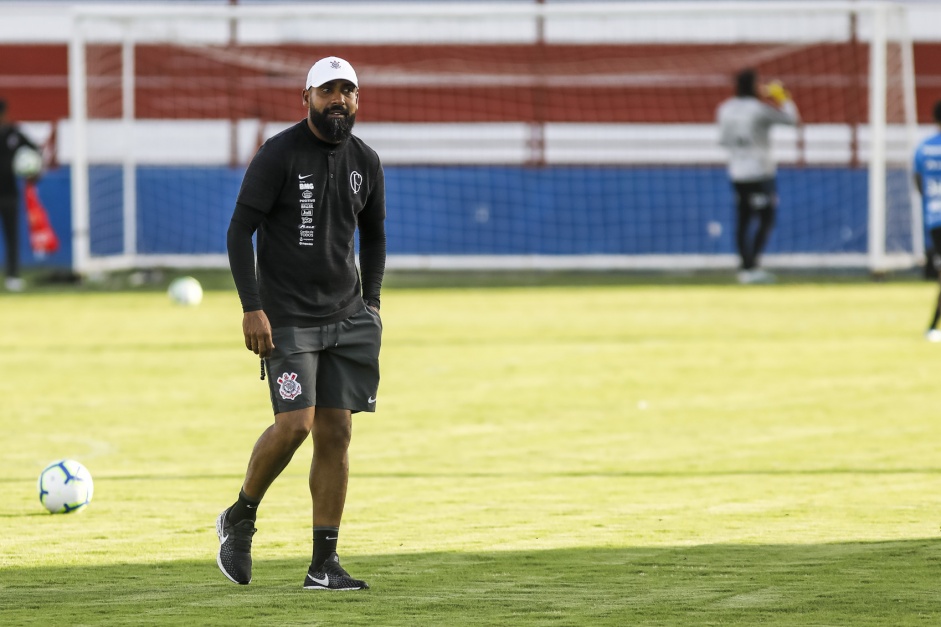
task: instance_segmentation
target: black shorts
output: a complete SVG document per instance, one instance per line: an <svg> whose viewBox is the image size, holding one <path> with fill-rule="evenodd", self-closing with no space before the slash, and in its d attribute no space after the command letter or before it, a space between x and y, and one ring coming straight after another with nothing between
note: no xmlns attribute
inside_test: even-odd
<svg viewBox="0 0 941 627"><path fill-rule="evenodd" d="M776 187L776 181L774 178L749 182L734 182L733 187L736 194L736 202L739 212L749 214L756 212L767 211L772 212L776 209L778 202Z"/></svg>
<svg viewBox="0 0 941 627"><path fill-rule="evenodd" d="M340 322L319 327L280 327L272 330L275 348L266 365L272 407L275 414L316 406L371 412L375 411L379 379L379 355L381 343L382 325L379 313L364 305L363 309Z"/></svg>

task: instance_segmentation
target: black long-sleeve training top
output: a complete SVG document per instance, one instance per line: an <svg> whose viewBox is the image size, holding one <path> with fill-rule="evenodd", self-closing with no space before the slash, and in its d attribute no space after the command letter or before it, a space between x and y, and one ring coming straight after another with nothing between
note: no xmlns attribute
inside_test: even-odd
<svg viewBox="0 0 941 627"><path fill-rule="evenodd" d="M365 304L379 306L386 256L384 174L378 155L355 135L338 144L330 144L317 139L304 120L267 140L258 151L246 171L227 234L227 246L231 270L244 312L264 310L273 327L295 326L300 327L321 326L346 319ZM359 230L361 282L355 263L355 233ZM252 235L257 231L258 256L256 273Z"/></svg>

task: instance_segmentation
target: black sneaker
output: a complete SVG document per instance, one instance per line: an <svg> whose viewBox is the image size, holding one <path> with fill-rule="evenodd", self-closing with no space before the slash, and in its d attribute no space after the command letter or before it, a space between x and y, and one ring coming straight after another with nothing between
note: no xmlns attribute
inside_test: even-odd
<svg viewBox="0 0 941 627"><path fill-rule="evenodd" d="M217 559L217 563L220 569L227 578L236 583L246 585L250 583L252 578L252 565L251 550L252 538L256 530L253 520L246 519L234 525L229 523L226 517L230 508L226 508L218 517L216 523L216 528L220 543Z"/></svg>
<svg viewBox="0 0 941 627"><path fill-rule="evenodd" d="M332 553L325 561L319 570L314 570L311 565L303 584L304 589L311 590L352 590L369 589L368 584L364 581L352 578L339 563L339 559L336 553Z"/></svg>

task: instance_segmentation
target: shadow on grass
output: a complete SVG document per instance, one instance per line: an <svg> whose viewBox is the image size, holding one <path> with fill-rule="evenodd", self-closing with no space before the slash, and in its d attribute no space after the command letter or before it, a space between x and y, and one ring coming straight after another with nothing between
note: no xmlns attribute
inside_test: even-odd
<svg viewBox="0 0 941 627"><path fill-rule="evenodd" d="M311 592L300 589L307 566L304 555L295 560L268 560L256 555L253 584L245 587L230 583L218 572L213 559L160 562L157 555L150 564L129 563L91 566L7 567L0 571L0 624L139 625L369 625L387 626L570 625L935 625L941 623L936 580L941 559L941 542L928 540L812 545L715 545L655 548L589 548L515 552L410 554L350 557L343 561L348 570L372 583L369 591L344 593Z"/></svg>

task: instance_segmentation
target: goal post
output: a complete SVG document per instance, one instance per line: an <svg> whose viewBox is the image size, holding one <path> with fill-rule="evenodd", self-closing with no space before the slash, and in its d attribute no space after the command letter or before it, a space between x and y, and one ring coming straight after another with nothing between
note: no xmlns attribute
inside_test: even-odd
<svg viewBox="0 0 941 627"><path fill-rule="evenodd" d="M262 141L304 117L300 94L308 67L321 56L341 55L355 66L361 81L361 107L354 132L377 150L386 170L390 269L732 269L735 265L733 207L714 118L716 106L730 94L733 74L753 66L764 79L782 78L801 110L802 125L773 132L782 204L763 264L781 268L865 268L875 272L914 266L922 260L924 240L908 167L916 136L914 62L905 6L884 2L705 2L655 3L415 3L250 5L76 5L69 51L70 121L60 134L60 152L71 165L73 267L79 273L154 267L227 267L225 233L245 167Z"/></svg>
<svg viewBox="0 0 941 627"><path fill-rule="evenodd" d="M904 254L893 256L886 239L890 205L896 198L904 204L906 194L891 195L887 187L887 180L892 166L909 171L906 161L901 164L891 162L887 150L875 148L887 145L888 126L894 112L896 121L902 121L906 150L902 157L910 156L914 147L915 107L914 84L914 64L911 40L905 13L897 7L882 3L871 5L871 19L869 112L869 124L873 149L870 154L868 185L869 201L868 266L871 271L876 272L912 265L914 259L921 259L924 253L924 239L922 233L920 203L909 193L911 228L911 260ZM889 112L890 103L901 107L901 111ZM903 184L911 188L908 183L912 176L906 176ZM896 102L888 102L893 92L896 96Z"/></svg>

